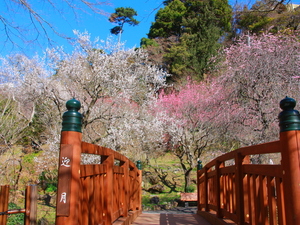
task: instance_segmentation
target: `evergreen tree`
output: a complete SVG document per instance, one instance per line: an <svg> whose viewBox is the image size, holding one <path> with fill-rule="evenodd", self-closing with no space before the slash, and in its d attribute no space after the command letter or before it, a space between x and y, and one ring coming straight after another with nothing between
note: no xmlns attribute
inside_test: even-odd
<svg viewBox="0 0 300 225"><path fill-rule="evenodd" d="M182 19L183 19L187 9L186 8L184 4L179 0L175 0L171 2L164 8L159 10L156 15L155 18L155 23L152 24L148 37L152 39L154 38L161 37L165 38L169 37L173 35L178 36L180 36L182 32Z"/></svg>
<svg viewBox="0 0 300 225"><path fill-rule="evenodd" d="M139 24L139 21L138 21L132 17L137 16L137 13L133 8L129 7L123 8L125 7L120 7L115 9L115 13L112 13L109 18L110 23L114 23L118 25L109 30L112 34L119 35L119 43L121 39L121 36L124 30L123 29L125 23L130 24L128 25L134 26Z"/></svg>
<svg viewBox="0 0 300 225"><path fill-rule="evenodd" d="M214 56L221 45L220 41L226 32L230 30L231 13L231 9L226 0L205 0L201 1L189 0L170 0L163 2L167 5L157 13L155 20L150 29L148 36L149 39L154 39L158 45L161 39L169 41L172 36L173 41L168 48L164 48L164 57L160 65L166 68L175 76L171 77L177 79L182 79L189 76L202 80L205 74L213 64L209 60ZM147 46L147 43L152 43L143 38L143 47Z"/></svg>

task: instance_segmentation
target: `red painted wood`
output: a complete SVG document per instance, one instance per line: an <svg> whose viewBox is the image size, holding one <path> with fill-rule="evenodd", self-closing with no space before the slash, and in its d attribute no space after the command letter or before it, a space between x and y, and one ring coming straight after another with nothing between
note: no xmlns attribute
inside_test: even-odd
<svg viewBox="0 0 300 225"><path fill-rule="evenodd" d="M68 170L60 168L59 177L60 182L59 186L70 187L70 204L67 217L66 212L58 213L56 219L56 224L70 225L77 224L85 225L96 224L110 225L121 216L125 217L129 216L128 210L141 210L141 172L136 167L134 163L121 154L110 149L81 141L81 133L66 131L62 133L60 160L65 156L72 162ZM80 165L81 153L97 155L101 156L101 164ZM115 165L115 160L120 161L119 165ZM74 205L71 204L72 200ZM65 151L67 149L70 151Z"/></svg>
<svg viewBox="0 0 300 225"><path fill-rule="evenodd" d="M8 209L9 193L9 185L3 185L1 186L0 187L0 212L6 212ZM0 225L6 225L7 219L7 215L0 215Z"/></svg>
<svg viewBox="0 0 300 225"><path fill-rule="evenodd" d="M296 130L297 131L289 131L281 132L280 135L282 151L283 181L284 193L284 197L286 217L286 223L289 224L300 225L300 131Z"/></svg>
<svg viewBox="0 0 300 225"><path fill-rule="evenodd" d="M25 196L25 225L36 225L37 223L37 186L35 185L30 185L26 187Z"/></svg>
<svg viewBox="0 0 300 225"><path fill-rule="evenodd" d="M249 224L253 225L258 224L270 225L281 224L285 225L290 224L298 224L296 221L290 222L291 213L288 209L293 208L293 216L297 217L300 212L300 202L294 199L300 199L298 191L300 182L300 171L299 164L300 155L298 147L300 144L298 137L300 138L300 131L288 131L292 134L281 135L281 139L277 141L238 149L229 153L223 155L211 161L201 170L197 172L198 180L198 197L198 211L202 211L215 210L218 217L225 217L233 219L238 224ZM250 155L261 153L279 153L285 154L282 165L252 165L250 161ZM222 167L219 166L226 161L231 161L235 159L235 164ZM294 204L288 208L285 206ZM289 176L289 182L286 182ZM288 192L290 193L288 198Z"/></svg>
<svg viewBox="0 0 300 225"><path fill-rule="evenodd" d="M243 186L243 167L242 169L243 158L240 153L235 156L235 169L236 167L235 176L235 181L234 179L235 187L235 191L232 193L236 196L233 202L233 206L234 205L232 213L236 212L238 225L239 224L243 224L244 222L244 208L245 201L244 203Z"/></svg>

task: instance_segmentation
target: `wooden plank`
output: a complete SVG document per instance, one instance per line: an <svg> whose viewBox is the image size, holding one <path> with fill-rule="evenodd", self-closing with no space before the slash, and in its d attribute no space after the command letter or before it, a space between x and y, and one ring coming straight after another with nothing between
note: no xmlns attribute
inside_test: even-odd
<svg viewBox="0 0 300 225"><path fill-rule="evenodd" d="M31 185L26 187L25 202L25 225L36 225L37 223L37 186L35 185Z"/></svg>
<svg viewBox="0 0 300 225"><path fill-rule="evenodd" d="M222 210L222 214L224 215L224 218L226 218L236 222L238 219L236 214L230 213L230 212L226 210Z"/></svg>
<svg viewBox="0 0 300 225"><path fill-rule="evenodd" d="M253 174L265 176L276 177L282 177L282 166L280 165L259 165L255 164L251 165L246 164L248 165L243 165L243 170L245 174Z"/></svg>
<svg viewBox="0 0 300 225"><path fill-rule="evenodd" d="M220 208L219 206L220 210L219 208L220 211L218 216L220 217L218 218L222 218L224 215L222 213L222 209L224 209L224 175L221 175L220 178L220 194L219 192L220 196Z"/></svg>
<svg viewBox="0 0 300 225"><path fill-rule="evenodd" d="M100 189L99 184L100 175L95 175L93 179L93 183L94 189L93 199L94 209L93 208L94 213L93 218L94 216L94 224L100 224L99 216L100 212L100 208L101 206L99 204L100 197L99 190ZM98 173L98 171L95 171L95 173Z"/></svg>
<svg viewBox="0 0 300 225"><path fill-rule="evenodd" d="M93 144L85 142L83 142L81 143L82 153L93 154L107 156L115 153L114 152L112 149L111 149L101 146L100 146Z"/></svg>
<svg viewBox="0 0 300 225"><path fill-rule="evenodd" d="M253 186L254 192L254 197L255 195L254 202L255 218L255 223L253 224L258 225L260 224L259 221L260 211L260 207L259 200L260 202L259 195L259 176L255 175L253 176L254 178L254 188Z"/></svg>
<svg viewBox="0 0 300 225"><path fill-rule="evenodd" d="M88 203L89 207L89 223L87 224L95 224L95 216L94 218L95 212L95 192L94 194L95 187L94 180L96 175L92 175L94 176L91 176L90 182L88 187L89 191L88 197L89 201ZM95 174L94 168L93 166L93 171Z"/></svg>
<svg viewBox="0 0 300 225"><path fill-rule="evenodd" d="M269 221L271 225L275 224L279 224L277 222L276 208L275 190L275 179L273 177L269 177L268 175L267 180L267 188L268 198L269 216Z"/></svg>
<svg viewBox="0 0 300 225"><path fill-rule="evenodd" d="M228 184L228 175L224 175L224 206L223 208L228 211L229 209L229 203L228 205L229 199Z"/></svg>
<svg viewBox="0 0 300 225"><path fill-rule="evenodd" d="M81 188L82 193L81 204L81 212L82 224L88 224L88 218L89 214L88 213L89 209L88 200L88 188L90 184L90 176L87 176L81 179L82 189Z"/></svg>
<svg viewBox="0 0 300 225"><path fill-rule="evenodd" d="M276 177L275 179L276 185L277 200L278 214L278 219L279 225L289 225L287 224L286 223L285 214L284 199L283 188L282 181L281 179Z"/></svg>
<svg viewBox="0 0 300 225"><path fill-rule="evenodd" d="M220 167L224 166L224 164L219 162L218 160L217 163L215 167L216 169L216 180L215 184L216 194L216 203L217 209L216 213L217 217L219 217L220 218L222 214L221 213L221 201L220 197L221 187L220 182L221 176L220 171Z"/></svg>
<svg viewBox="0 0 300 225"><path fill-rule="evenodd" d="M250 176L249 177L249 192L250 202L249 200L250 204L249 208L250 210L250 224L256 225L255 224L255 218L256 214L255 207L255 197L256 199L255 192L255 179L256 175L252 175Z"/></svg>
<svg viewBox="0 0 300 225"><path fill-rule="evenodd" d="M241 153L243 156L259 154L279 153L281 152L281 147L279 139L278 141L276 141L250 146L239 148L237 151Z"/></svg>
<svg viewBox="0 0 300 225"><path fill-rule="evenodd" d="M263 198L264 202L263 206L264 205L263 211L264 215L263 213L264 218L263 216L263 221L264 221L266 225L267 225L271 224L269 222L269 213L268 198L267 181L267 177L264 177L263 182L263 188L262 186L263 190Z"/></svg>
<svg viewBox="0 0 300 225"><path fill-rule="evenodd" d="M114 194L113 192L114 182L113 184L114 180L113 178L114 174L113 171L114 157L113 155L110 155L105 158L103 156L103 160L105 161L101 162L108 168L106 168L107 172L104 176L105 176L104 183L105 188L104 191L105 192L104 197L104 204L103 215L105 222L106 225L110 225L113 221L112 219Z"/></svg>
<svg viewBox="0 0 300 225"><path fill-rule="evenodd" d="M259 154L278 153L282 152L281 151L280 141L273 141L275 142L270 142L252 146L244 147L238 149L225 154L218 157L211 161L204 166L208 169L216 165L216 161L223 162L234 159L236 154L240 153L243 157L244 156Z"/></svg>
<svg viewBox="0 0 300 225"><path fill-rule="evenodd" d="M252 195L251 188L251 175L248 174L247 177L247 187L248 203L248 216L249 224L253 223L252 222L252 200L251 196L252 198L251 193Z"/></svg>
<svg viewBox="0 0 300 225"><path fill-rule="evenodd" d="M119 174L124 174L124 168L123 168L119 166L113 166L113 172Z"/></svg>
<svg viewBox="0 0 300 225"><path fill-rule="evenodd" d="M237 223L239 224L243 224L244 222L244 197L243 199L244 196L243 191L244 193L243 186L243 172L242 168L243 158L241 155L242 154L237 154L235 158L235 168L236 166L235 175L235 179L231 181L233 182L234 180L235 185L233 185L233 188L235 188L235 192L234 190L232 194L236 197L235 198L233 202L233 208L231 213L236 214L237 216Z"/></svg>
<svg viewBox="0 0 300 225"><path fill-rule="evenodd" d="M100 153L99 150L98 146L90 143L84 142L81 143L82 153L93 154L101 155L101 151Z"/></svg>
<svg viewBox="0 0 300 225"><path fill-rule="evenodd" d="M80 173L81 177L92 176L94 176L104 174L107 172L106 168L107 167L102 164L91 164L87 165L80 165Z"/></svg>
<svg viewBox="0 0 300 225"><path fill-rule="evenodd" d="M245 175L243 178L243 193L244 209L244 221L248 223L249 223L249 193L248 186L249 188L248 183L248 175Z"/></svg>
<svg viewBox="0 0 300 225"><path fill-rule="evenodd" d="M216 175L216 170L212 170L214 171L209 171L207 174L207 178L209 179L215 177Z"/></svg>
<svg viewBox="0 0 300 225"><path fill-rule="evenodd" d="M160 225L169 224L178 224L197 225L201 224L202 225L210 225L210 223L209 222L199 215L191 214L166 214L164 213L160 214L144 213L140 215L133 221L132 225L153 225L162 224ZM115 225L121 225L121 224L117 223L119 224L112 224ZM221 222L218 224L222 224Z"/></svg>
<svg viewBox="0 0 300 225"><path fill-rule="evenodd" d="M127 182L129 178L129 161L128 159L125 161L121 163L123 164L119 165L123 168L124 174L122 176L122 181L123 185L122 190L121 202L122 206L122 215L123 217L127 217L128 215L128 210L129 212L128 205L128 199L126 195L129 193L129 183Z"/></svg>
<svg viewBox="0 0 300 225"><path fill-rule="evenodd" d="M228 166L220 168L220 174L228 174L236 172L235 171L235 165L231 165L233 166Z"/></svg>
<svg viewBox="0 0 300 225"><path fill-rule="evenodd" d="M234 212L233 203L234 205L234 200L233 193L234 195L233 188L234 187L233 180L233 174L229 174L229 187L230 203L230 208L229 212L232 213Z"/></svg>

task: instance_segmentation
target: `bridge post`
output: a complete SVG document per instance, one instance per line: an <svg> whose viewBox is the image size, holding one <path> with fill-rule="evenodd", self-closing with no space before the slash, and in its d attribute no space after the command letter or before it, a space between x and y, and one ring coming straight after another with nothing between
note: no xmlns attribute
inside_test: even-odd
<svg viewBox="0 0 300 225"><path fill-rule="evenodd" d="M139 159L136 163L136 166L138 170L139 184L141 185L138 190L138 197L136 209L140 210L141 212L142 208L142 164L140 160Z"/></svg>
<svg viewBox="0 0 300 225"><path fill-rule="evenodd" d="M280 106L283 111L279 114L280 130L280 139L282 150L282 159L281 163L283 170L283 184L286 224L300 225L300 116L298 111L294 109L296 102L294 99L287 97L280 102Z"/></svg>
<svg viewBox="0 0 300 225"><path fill-rule="evenodd" d="M66 106L68 110L63 115L60 149L58 177L59 177L58 183L57 194L56 223L56 225L70 225L79 224L79 206L78 196L80 192L80 165L81 149L82 133L81 129L82 125L82 115L78 111L81 106L80 102L75 99L70 99L72 100L67 101Z"/></svg>

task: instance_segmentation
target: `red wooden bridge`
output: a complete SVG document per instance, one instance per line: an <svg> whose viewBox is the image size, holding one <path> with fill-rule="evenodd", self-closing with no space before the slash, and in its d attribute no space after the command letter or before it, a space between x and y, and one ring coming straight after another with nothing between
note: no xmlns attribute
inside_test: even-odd
<svg viewBox="0 0 300 225"><path fill-rule="evenodd" d="M84 142L82 142L81 124L80 103L74 99L67 102L68 111L63 115L63 127L61 135L61 141L59 161L59 174L57 200L56 225L112 225L142 224L146 225L181 224L220 225L230 224L247 225L300 225L300 116L298 111L294 110L295 104L294 99L286 98L280 104L283 111L279 114L280 126L280 140L248 147L241 148L218 157L197 171L198 190L197 194L198 209L196 214L152 214L142 213L141 198L141 191L142 175L140 165L136 165L124 156L113 150ZM252 164L250 160L251 156L260 154L279 154L281 158L281 164ZM91 157L94 162L84 164L81 159L82 154Z"/></svg>

